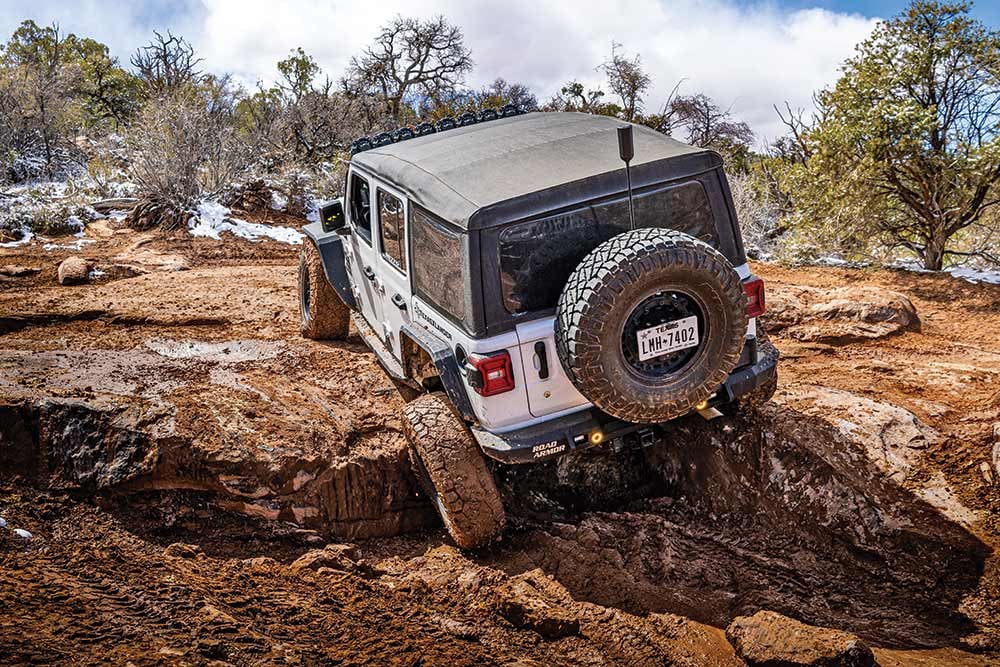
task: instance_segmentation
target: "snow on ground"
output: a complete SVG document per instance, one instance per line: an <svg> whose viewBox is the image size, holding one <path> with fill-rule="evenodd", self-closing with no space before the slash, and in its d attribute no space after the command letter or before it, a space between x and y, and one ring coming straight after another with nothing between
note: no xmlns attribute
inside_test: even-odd
<svg viewBox="0 0 1000 667"><path fill-rule="evenodd" d="M15 248L31 242L35 236L33 234L26 226L21 228L21 236L16 240L8 242L0 242L0 248Z"/></svg>
<svg viewBox="0 0 1000 667"><path fill-rule="evenodd" d="M967 267L957 267L944 270L955 277L974 283L979 283L1000 284L1000 270L983 270Z"/></svg>
<svg viewBox="0 0 1000 667"><path fill-rule="evenodd" d="M230 209L214 201L203 201L198 204L196 215L188 222L188 230L193 236L210 238L218 240L223 232L228 232L238 237L253 241L263 238L269 238L279 242L295 245L300 244L304 236L301 232L290 227L276 226L252 223L231 217Z"/></svg>

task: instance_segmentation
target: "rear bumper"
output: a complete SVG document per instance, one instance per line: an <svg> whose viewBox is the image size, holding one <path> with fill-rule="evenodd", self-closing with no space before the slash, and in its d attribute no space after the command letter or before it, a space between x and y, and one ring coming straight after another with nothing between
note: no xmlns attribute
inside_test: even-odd
<svg viewBox="0 0 1000 667"><path fill-rule="evenodd" d="M529 427L502 434L495 434L477 427L471 429L483 451L490 457L506 464L528 463L550 459L570 452L585 449L629 436L643 440L656 438L656 425L630 423L615 419L593 408ZM777 371L778 351L768 342L759 343L755 338L747 341L737 368L708 402L709 406L724 404L753 391L770 380ZM602 437L595 442L591 436L599 432Z"/></svg>

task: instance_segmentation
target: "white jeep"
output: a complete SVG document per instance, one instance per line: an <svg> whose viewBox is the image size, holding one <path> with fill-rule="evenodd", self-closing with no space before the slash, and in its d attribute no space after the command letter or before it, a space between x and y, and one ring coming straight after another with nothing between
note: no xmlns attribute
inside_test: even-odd
<svg viewBox="0 0 1000 667"><path fill-rule="evenodd" d="M714 152L685 145L647 128L633 125L635 160L623 166L615 149L620 120L577 113L523 113L509 108L399 130L355 142L343 198L321 208L321 222L309 225L300 264L301 330L307 338L345 338L351 321L394 380L421 392L404 410L413 467L458 546L481 546L501 535L506 517L486 457L506 464L537 461L608 442L620 447L655 440L659 424L695 411L706 415L725 404L766 401L775 389L777 353L755 320L764 311L763 281L750 274L721 158Z"/></svg>

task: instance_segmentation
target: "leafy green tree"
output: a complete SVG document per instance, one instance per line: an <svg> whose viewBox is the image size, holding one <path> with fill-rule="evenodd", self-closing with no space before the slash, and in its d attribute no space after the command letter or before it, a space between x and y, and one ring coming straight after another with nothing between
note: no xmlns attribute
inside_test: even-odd
<svg viewBox="0 0 1000 667"><path fill-rule="evenodd" d="M789 168L787 191L795 192L796 207L803 220L839 234L861 248L874 237L888 247L915 252L927 270L941 270L947 255L966 254L954 245L960 235L983 223L984 215L999 202L996 187L1000 171L1000 36L969 16L970 4L918 0L899 16L881 23L844 66L842 76L834 87L819 93L817 123L802 134L809 156L803 165Z"/></svg>

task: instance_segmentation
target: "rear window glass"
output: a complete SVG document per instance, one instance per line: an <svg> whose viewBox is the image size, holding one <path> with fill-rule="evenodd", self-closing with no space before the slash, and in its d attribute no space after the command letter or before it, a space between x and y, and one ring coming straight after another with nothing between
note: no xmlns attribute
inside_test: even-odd
<svg viewBox="0 0 1000 667"><path fill-rule="evenodd" d="M602 242L629 229L628 199L596 204L535 220L510 225L499 234L499 248L502 297L506 310L513 314L554 307L566 280L585 255ZM701 182L693 181L684 184L637 195L634 204L637 226L667 228L685 232L718 248L718 239L710 203Z"/></svg>
<svg viewBox="0 0 1000 667"><path fill-rule="evenodd" d="M462 235L418 207L411 205L411 267L414 291L419 296L459 321L463 321L465 317L465 278L462 251Z"/></svg>

